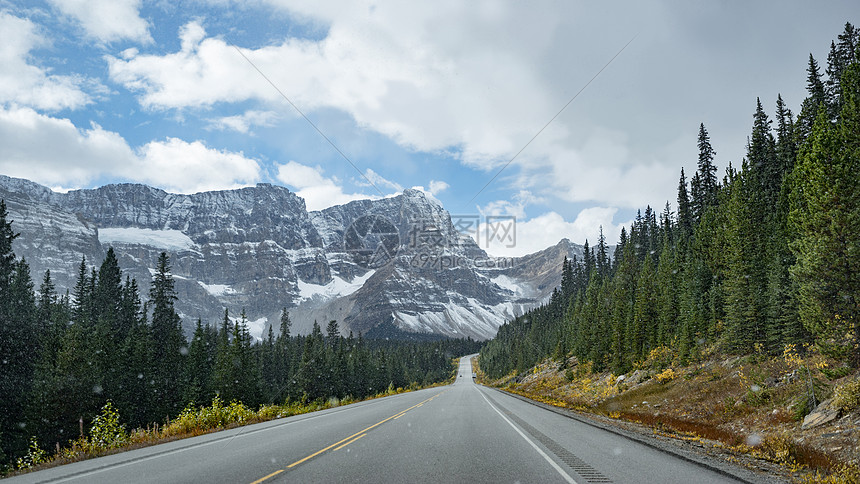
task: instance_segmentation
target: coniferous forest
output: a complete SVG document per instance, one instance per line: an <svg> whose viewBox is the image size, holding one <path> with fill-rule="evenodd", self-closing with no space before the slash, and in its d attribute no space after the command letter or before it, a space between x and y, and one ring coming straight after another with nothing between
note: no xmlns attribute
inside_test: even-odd
<svg viewBox="0 0 860 484"><path fill-rule="evenodd" d="M121 422L128 430L166 422L189 406L208 405L216 396L223 402L239 401L249 407L340 398L360 399L396 388L438 383L452 376L452 357L476 352L481 345L471 340L446 340L417 343L367 339L340 335L337 322L330 321L324 331L315 321L310 335L292 335L289 314L285 307L276 335L271 326L260 342L253 342L243 313L232 315L225 309L223 320L214 325L198 321L192 338L188 342L173 304L176 298L168 254L162 252L151 281L148 301L143 303L137 281L124 275L111 248L98 269L81 260L77 282L71 294L57 294L49 272L45 273L36 291L26 261L16 257L11 247L16 235L4 202L0 201L0 347L2 358L0 384L0 470L27 453L29 440L34 438L42 448L52 449L75 439L91 424L108 401L119 414Z"/></svg>
<svg viewBox="0 0 860 484"><path fill-rule="evenodd" d="M796 116L777 94L771 118L766 102L756 99L745 157L738 166L730 163L721 179L714 164L716 153L704 123L698 127L698 163L692 178L681 170L675 207L668 202L662 210L649 207L639 212L630 230L623 229L612 255L602 235L593 248L586 241L583 259L564 260L562 283L546 304L502 326L497 335L480 353L481 369L493 378L528 369L545 358L573 356L620 375L663 345L679 355L681 364L699 359L705 352L782 354L787 344L799 348L812 347L853 367L860 365L860 76L860 31L849 23L832 43L824 70L810 53L806 69L808 94Z"/></svg>

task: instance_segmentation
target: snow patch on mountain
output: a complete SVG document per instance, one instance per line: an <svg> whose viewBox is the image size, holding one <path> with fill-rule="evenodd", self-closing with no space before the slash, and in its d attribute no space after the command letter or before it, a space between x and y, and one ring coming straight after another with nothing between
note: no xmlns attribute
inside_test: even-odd
<svg viewBox="0 0 860 484"><path fill-rule="evenodd" d="M491 279L492 282L501 287L510 291L519 296L522 296L526 294L526 292L523 287L517 284L516 280L505 275L500 275Z"/></svg>
<svg viewBox="0 0 860 484"><path fill-rule="evenodd" d="M145 228L127 227L125 228L102 228L98 230L98 236L99 242L105 245L118 244L133 244L144 245L172 251L185 250L192 249L195 245L191 238L178 230L156 230Z"/></svg>
<svg viewBox="0 0 860 484"><path fill-rule="evenodd" d="M355 277L350 283L338 276L333 276L332 281L325 285L319 285L305 282L300 279L297 280L299 291L299 297L304 300L308 300L317 297L325 299L348 296L361 288L364 284L376 271L371 270L361 276Z"/></svg>
<svg viewBox="0 0 860 484"><path fill-rule="evenodd" d="M507 302L492 306L488 306L473 298L466 298L466 300L458 303L452 302L443 303L441 311L425 311L419 312L395 311L394 318L405 330L409 331L441 334L450 337L464 337L469 336L480 339L488 339L493 337L502 324L525 311L525 305Z"/></svg>
<svg viewBox="0 0 860 484"><path fill-rule="evenodd" d="M250 335L259 341L262 341L264 331L267 327L268 319L267 317L262 317L255 320L250 320L246 322Z"/></svg>
<svg viewBox="0 0 860 484"><path fill-rule="evenodd" d="M215 297L220 297L226 295L232 294L236 294L236 292L231 286L224 284L207 284L198 281L198 283L206 292Z"/></svg>

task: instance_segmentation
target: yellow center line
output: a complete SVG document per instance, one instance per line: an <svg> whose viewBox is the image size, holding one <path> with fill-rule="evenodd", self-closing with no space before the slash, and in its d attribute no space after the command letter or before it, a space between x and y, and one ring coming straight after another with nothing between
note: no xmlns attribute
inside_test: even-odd
<svg viewBox="0 0 860 484"><path fill-rule="evenodd" d="M355 442L361 438L367 435L366 433L362 434L355 438L349 441L334 449L333 451L335 451L339 450L348 445Z"/></svg>
<svg viewBox="0 0 860 484"><path fill-rule="evenodd" d="M262 478L252 482L251 484L259 484L266 480L279 474L285 471L282 469L280 469Z"/></svg>
<svg viewBox="0 0 860 484"><path fill-rule="evenodd" d="M292 468L317 456L355 437L383 424L384 423L397 417L431 400L440 394L438 394L425 400L383 420L345 438L308 456L293 463L287 466L288 469Z"/></svg>

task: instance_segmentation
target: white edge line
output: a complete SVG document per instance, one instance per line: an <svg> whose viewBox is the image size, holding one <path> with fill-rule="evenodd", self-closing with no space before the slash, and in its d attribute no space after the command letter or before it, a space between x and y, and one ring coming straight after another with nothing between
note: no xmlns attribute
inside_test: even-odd
<svg viewBox="0 0 860 484"><path fill-rule="evenodd" d="M517 427L500 411L489 401L482 391L478 390L481 395L491 408L497 412L501 417L506 422L524 439L567 481L572 484L577 484L575 480L567 473L536 444Z"/></svg>

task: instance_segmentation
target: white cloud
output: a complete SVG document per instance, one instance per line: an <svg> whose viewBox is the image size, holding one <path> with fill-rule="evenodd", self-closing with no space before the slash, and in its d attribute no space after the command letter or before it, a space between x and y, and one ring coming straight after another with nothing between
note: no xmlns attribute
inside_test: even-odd
<svg viewBox="0 0 860 484"><path fill-rule="evenodd" d="M278 114L273 111L250 110L240 115L228 116L210 120L210 128L222 130L233 130L245 134L249 132L253 126L258 126L267 127L272 126L274 121L278 118Z"/></svg>
<svg viewBox="0 0 860 484"><path fill-rule="evenodd" d="M490 41L461 54L462 44L448 42L473 34L475 15L468 7L455 2L422 6L391 4L377 7L370 16L365 5L342 4L335 10L298 12L331 24L326 38L320 41L289 38L277 45L241 51L304 111L330 106L350 113L359 124L388 136L405 146L430 151L463 144L463 159L470 163L486 164L500 156L508 156L544 122L552 104L543 94L542 83L531 66L528 46L509 45L510 24L518 24L522 16L505 6L498 7L502 22L488 24ZM140 101L145 107L162 108L204 107L219 103L254 99L282 103L280 96L233 47L220 38L206 37L201 24L192 21L180 30L181 50L165 55L139 55L128 58L109 58L111 78L140 93ZM532 40L538 44L549 42L550 29ZM445 24L447 40L439 42L438 25ZM470 18L465 22L451 22L461 14ZM547 14L548 27L558 22Z"/></svg>
<svg viewBox="0 0 860 484"><path fill-rule="evenodd" d="M103 172L110 172L134 162L136 157L133 151L119 134L105 130L94 124L90 129L78 129L70 120L56 118L40 114L29 108L0 109L0 171L8 175L30 179L47 185L84 186Z"/></svg>
<svg viewBox="0 0 860 484"><path fill-rule="evenodd" d="M356 180L356 184L360 186L372 186L379 192L386 188L394 190L395 192L399 192L403 191L403 187L399 184L383 177L371 169L367 168L362 178Z"/></svg>
<svg viewBox="0 0 860 484"><path fill-rule="evenodd" d="M296 194L303 198L309 211L315 211L361 199L373 199L379 197L356 193L350 194L345 193L337 178L328 178L323 175L323 170L320 166L314 167L308 166L291 160L287 164L278 165L276 178L283 183L296 190Z"/></svg>
<svg viewBox="0 0 860 484"><path fill-rule="evenodd" d="M16 17L5 12L0 12L0 66L0 103L28 106L46 110L75 109L83 106L91 102L90 96L82 90L81 86L89 81L79 76L51 75L47 70L28 63L30 51L37 47L45 45L49 42L37 32L37 27L29 20Z"/></svg>
<svg viewBox="0 0 860 484"><path fill-rule="evenodd" d="M542 160L536 160L524 167L516 177L518 184L572 202L591 202L631 208L640 208L647 204L662 207L665 201L674 199L680 167L653 160L637 160L632 156L627 137L621 133L595 127L587 134L581 148L575 149L554 145L552 155ZM560 135L553 132L550 137Z"/></svg>
<svg viewBox="0 0 860 484"><path fill-rule="evenodd" d="M429 189L428 191L434 195L437 195L451 186L445 181L432 180L429 183Z"/></svg>
<svg viewBox="0 0 860 484"><path fill-rule="evenodd" d="M139 174L137 179L146 183L163 188L168 191L187 193L236 188L252 185L260 179L260 168L256 160L245 158L243 154L209 148L199 141L188 142L175 138L168 138L167 140L147 143L140 149L139 158L143 172ZM131 177L133 173L126 173L125 177Z"/></svg>
<svg viewBox="0 0 860 484"><path fill-rule="evenodd" d="M331 107L350 114L359 126L381 133L407 148L430 152L453 151L464 165L493 170L512 158L617 49L580 36L559 44L558 39L577 35L569 27L592 13L581 5L538 10L519 4L443 1L430 4L386 4L370 6L362 2L316 2L301 4L271 0L270 5L327 26L327 36L320 40L292 38L256 49L240 50L255 66L251 66L224 38L208 36L200 22L190 22L180 29L181 49L162 55L130 53L108 59L111 79L138 93L142 106L155 109L181 109L254 100L282 105L280 94L256 71L256 67L306 113ZM597 133L583 140L582 118L571 107L515 159L508 173L526 172L525 187L571 200L588 199L604 205L641 206L644 196L658 192L664 186L647 183L663 174L659 162L655 173L637 171L631 167L638 162L615 132ZM600 177L588 182L583 174L596 166L612 166L596 173ZM612 184L618 177L643 182L615 189ZM613 31L625 32L623 23L611 23ZM587 126L601 125L586 118ZM529 32L511 37L525 27ZM504 177L495 184L512 182Z"/></svg>
<svg viewBox="0 0 860 484"><path fill-rule="evenodd" d="M484 216L497 216L502 215L515 217L521 220L525 220L526 216L525 207L531 204L546 202L543 198L534 195L531 191L525 190L521 190L513 196L511 200L499 200L493 201L482 207L478 207L479 212Z"/></svg>
<svg viewBox="0 0 860 484"><path fill-rule="evenodd" d="M126 39L143 43L148 43L152 42L147 21L140 17L139 12L141 0L48 0L52 5L66 15L72 17L79 22L89 37L96 39L101 42L108 43Z"/></svg>
<svg viewBox="0 0 860 484"><path fill-rule="evenodd" d="M7 175L25 178L50 186L83 187L102 177L116 177L130 181L146 183L174 192L189 193L206 190L227 189L250 185L259 180L260 169L256 161L246 158L241 154L209 148L199 141L188 142L174 138L150 142L134 151L120 135L94 124L88 129L79 129L70 120L46 116L28 108L0 109L0 172Z"/></svg>
<svg viewBox="0 0 860 484"><path fill-rule="evenodd" d="M520 256L539 251L556 244L564 237L575 243L582 244L586 239L593 245L598 239L601 225L608 244L614 244L622 226L629 225L629 222L614 224L613 219L618 209L610 207L593 207L581 211L573 222L568 222L558 213L551 211L528 220L516 220L516 238L514 247L506 247L511 243L492 240L488 245L486 240L487 230L486 223L482 224L478 242L488 253L497 256Z"/></svg>

